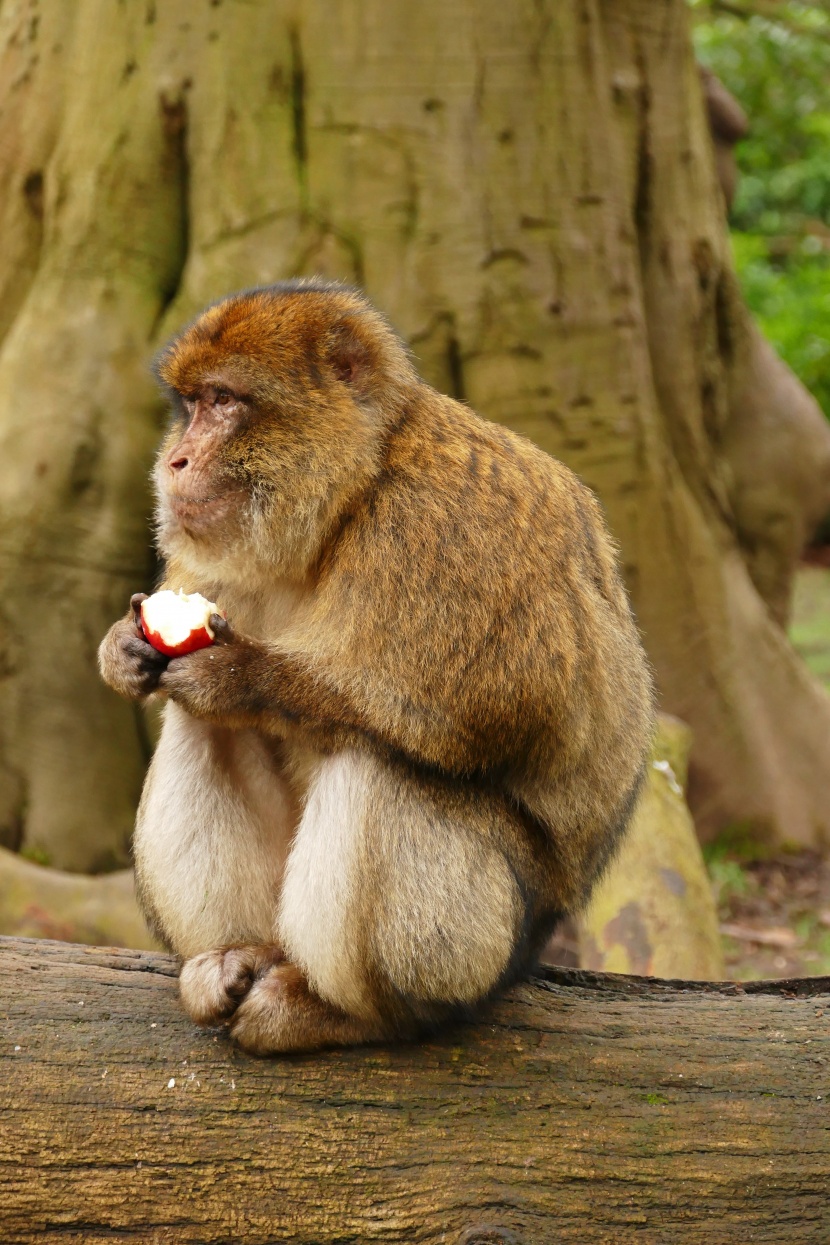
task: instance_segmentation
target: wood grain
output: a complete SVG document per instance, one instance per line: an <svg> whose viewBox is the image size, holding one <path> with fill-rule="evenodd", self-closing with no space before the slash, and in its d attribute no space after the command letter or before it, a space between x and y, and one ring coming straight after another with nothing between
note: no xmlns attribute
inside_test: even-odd
<svg viewBox="0 0 830 1245"><path fill-rule="evenodd" d="M221 1032L195 1030L177 1003L174 960L160 954L0 938L0 1239L4 1242L229 1242L323 1245L379 1241L415 1245L498 1242L555 1243L762 1242L786 1245L830 1240L830 978L734 985L659 981L553 969L515 988L480 1020L422 1044L259 1061L233 1051Z"/></svg>

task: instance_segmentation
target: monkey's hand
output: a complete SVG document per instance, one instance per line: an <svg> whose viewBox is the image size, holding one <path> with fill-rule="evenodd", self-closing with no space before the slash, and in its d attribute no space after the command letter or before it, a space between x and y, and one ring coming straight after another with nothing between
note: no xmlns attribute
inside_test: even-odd
<svg viewBox="0 0 830 1245"><path fill-rule="evenodd" d="M98 650L99 669L105 682L116 691L130 699L142 700L158 689L160 678L167 666L168 658L152 647L145 639L139 623L141 604L147 595L139 593L132 596L127 617L114 624L105 637Z"/></svg>
<svg viewBox="0 0 830 1245"><path fill-rule="evenodd" d="M212 614L209 621L216 640L213 645L170 660L159 680L159 688L193 717L231 727L264 726L263 719L274 714L273 689L280 658L257 641L247 639L233 632L227 621L218 614Z"/></svg>

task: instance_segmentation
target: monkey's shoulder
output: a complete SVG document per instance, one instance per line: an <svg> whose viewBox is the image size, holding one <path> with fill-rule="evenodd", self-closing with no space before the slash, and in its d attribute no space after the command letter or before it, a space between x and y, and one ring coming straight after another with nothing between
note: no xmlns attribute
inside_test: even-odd
<svg viewBox="0 0 830 1245"><path fill-rule="evenodd" d="M560 575L564 565L575 558L582 566L597 562L607 571L616 558L597 498L570 469L525 438L476 414L463 404L435 395L436 401L418 410L392 440L381 472L354 513L353 535L364 547L365 558L374 553L401 565L412 562L435 579L444 575L457 590L468 580L523 582L529 576L537 579L548 568Z"/></svg>
<svg viewBox="0 0 830 1245"><path fill-rule="evenodd" d="M615 550L593 495L566 467L524 439L447 399L408 422L395 438L380 476L349 518L326 565L326 574L316 608L344 644L346 635L373 636L372 653L406 649L418 654L454 653L466 660L473 654L510 652L512 662L531 668L576 652L593 626L630 626L628 609L617 571Z"/></svg>
<svg viewBox="0 0 830 1245"><path fill-rule="evenodd" d="M381 474L370 497L372 515L406 506L415 515L466 523L472 531L479 526L506 531L514 537L526 524L559 526L564 519L581 510L590 523L602 523L595 497L569 468L524 437L503 426L490 422L463 404L436 394L434 402L421 404L391 442Z"/></svg>

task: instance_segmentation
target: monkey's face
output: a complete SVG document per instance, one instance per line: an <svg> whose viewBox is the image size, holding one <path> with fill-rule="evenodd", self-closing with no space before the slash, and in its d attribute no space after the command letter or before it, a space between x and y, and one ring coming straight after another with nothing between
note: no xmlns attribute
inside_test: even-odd
<svg viewBox="0 0 830 1245"><path fill-rule="evenodd" d="M307 546L341 493L343 484L371 459L371 426L366 416L347 399L306 378L286 386L276 373L259 378L258 387L244 383L239 367L219 366L175 396L174 422L162 446L155 473L162 552L256 553L259 561L282 564L298 544Z"/></svg>
<svg viewBox="0 0 830 1245"><path fill-rule="evenodd" d="M168 526L177 527L192 538L209 537L221 526L226 532L239 525L247 498L245 481L233 468L232 447L239 435L240 425L245 414L245 401L242 396L218 384L204 383L187 394L176 394L174 420L159 457L156 474L162 518Z"/></svg>
<svg viewBox="0 0 830 1245"><path fill-rule="evenodd" d="M362 298L338 287L286 286L234 297L211 308L165 350L158 369L172 396L173 422L159 454L155 472L160 546L163 554L214 556L252 550L260 562L303 571L349 496L365 486L379 460L389 416L388 392L394 388L394 374L412 376L403 349L379 317L368 318Z"/></svg>

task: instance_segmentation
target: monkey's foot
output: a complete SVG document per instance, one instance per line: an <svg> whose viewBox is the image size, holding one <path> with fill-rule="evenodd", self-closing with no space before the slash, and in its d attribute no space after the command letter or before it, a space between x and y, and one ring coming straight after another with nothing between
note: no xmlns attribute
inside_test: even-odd
<svg viewBox="0 0 830 1245"><path fill-rule="evenodd" d="M186 961L181 970L179 981L180 996L187 1011L196 1023L209 1026L221 1023L233 1015L241 1002L260 978L285 958L279 946L264 944L252 944L222 948L201 953Z"/></svg>
<svg viewBox="0 0 830 1245"><path fill-rule="evenodd" d="M392 1035L379 1022L353 1017L329 1004L312 992L303 974L296 966L287 963L272 968L255 981L237 1010L230 1027L231 1036L242 1049L251 1054L260 1055L306 1051L332 1046L346 1046L381 1040Z"/></svg>

